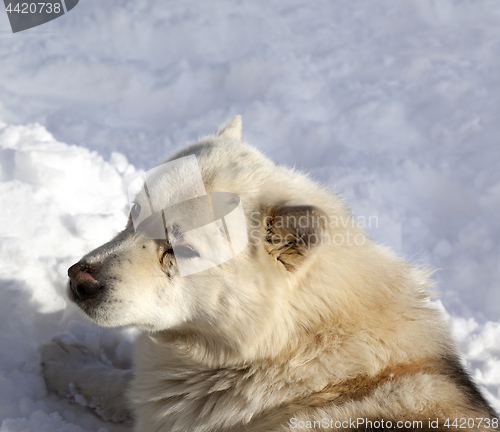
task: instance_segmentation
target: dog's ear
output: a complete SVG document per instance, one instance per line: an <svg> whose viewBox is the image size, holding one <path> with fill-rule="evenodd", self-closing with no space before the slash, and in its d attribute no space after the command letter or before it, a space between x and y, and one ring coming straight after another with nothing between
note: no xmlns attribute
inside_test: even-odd
<svg viewBox="0 0 500 432"><path fill-rule="evenodd" d="M278 261L282 263L286 270L292 272L298 269L316 247L323 245L329 230L329 220L326 214L315 206L274 206L266 209L264 219L265 235L264 244L266 251Z"/></svg>
<svg viewBox="0 0 500 432"><path fill-rule="evenodd" d="M242 118L239 114L223 125L218 129L217 136L227 139L235 140L237 141L241 141L242 133Z"/></svg>

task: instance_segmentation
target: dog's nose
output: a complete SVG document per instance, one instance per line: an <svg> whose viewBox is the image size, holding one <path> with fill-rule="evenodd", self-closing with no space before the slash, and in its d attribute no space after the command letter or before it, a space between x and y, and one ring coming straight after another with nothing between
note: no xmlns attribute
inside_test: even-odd
<svg viewBox="0 0 500 432"><path fill-rule="evenodd" d="M80 263L76 263L68 269L68 275L70 279L70 287L75 296L81 300L85 300L97 296L104 286L96 279L97 270L89 265L83 265Z"/></svg>

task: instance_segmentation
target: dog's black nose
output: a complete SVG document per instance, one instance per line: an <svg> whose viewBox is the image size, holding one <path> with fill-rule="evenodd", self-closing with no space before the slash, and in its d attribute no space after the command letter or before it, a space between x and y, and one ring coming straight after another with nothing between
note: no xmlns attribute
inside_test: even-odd
<svg viewBox="0 0 500 432"><path fill-rule="evenodd" d="M96 269L86 264L76 263L68 269L68 275L70 279L70 287L75 296L81 300L85 300L97 296L104 286L104 285L99 282L96 275L98 273Z"/></svg>

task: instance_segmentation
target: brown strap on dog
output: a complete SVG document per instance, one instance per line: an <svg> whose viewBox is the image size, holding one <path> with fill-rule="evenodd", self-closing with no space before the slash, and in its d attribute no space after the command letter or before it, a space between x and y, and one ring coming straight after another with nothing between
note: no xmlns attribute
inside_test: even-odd
<svg viewBox="0 0 500 432"><path fill-rule="evenodd" d="M300 402L312 407L317 407L329 404L340 404L349 401L359 400L365 397L377 388L382 385L402 377L419 373L434 374L440 374L438 361L424 361L407 364L401 364L387 367L378 374L374 376L363 375L343 381L329 384L319 391L305 397Z"/></svg>

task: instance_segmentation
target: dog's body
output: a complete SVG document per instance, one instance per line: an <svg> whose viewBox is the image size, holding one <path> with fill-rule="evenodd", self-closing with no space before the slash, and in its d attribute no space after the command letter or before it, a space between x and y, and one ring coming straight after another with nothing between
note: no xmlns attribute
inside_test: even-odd
<svg viewBox="0 0 500 432"><path fill-rule="evenodd" d="M178 153L172 159L195 154L207 192L230 192L241 197L250 243L234 258L219 265L183 278L179 274L169 240L148 239L136 233L132 221L115 239L85 256L70 272L72 286L68 295L97 323L107 326L136 325L145 331L137 342L134 372L113 369L99 363L82 347L53 342L42 351L47 384L53 389L67 392L69 382L106 418L125 420L133 412L136 431L259 432L303 430L463 430L499 430L497 417L462 368L440 312L429 303L427 274L392 255L389 251L370 242L340 199L298 172L273 164L255 149L241 142L241 119L235 118L215 134ZM160 179L154 184L162 196L156 206L164 209L178 192L172 182ZM289 221L305 220L305 227Z"/></svg>

